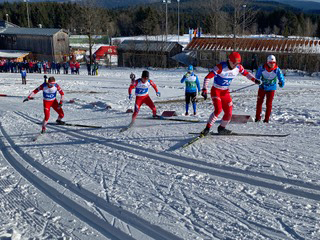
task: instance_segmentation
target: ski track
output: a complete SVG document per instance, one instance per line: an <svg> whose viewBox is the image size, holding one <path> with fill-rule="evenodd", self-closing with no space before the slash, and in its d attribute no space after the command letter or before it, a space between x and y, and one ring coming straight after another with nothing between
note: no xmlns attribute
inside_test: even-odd
<svg viewBox="0 0 320 240"><path fill-rule="evenodd" d="M197 165L202 165L201 167L195 166L191 163L195 162L191 159L167 153L151 152L150 149L136 149L133 145L120 142L113 139L108 139L81 132L64 132L67 134L77 138L85 138L90 141L117 149L121 151L129 152L136 155L153 159L164 163L168 163L172 165L189 169L228 179L229 180L233 180L256 186L269 188L282 193L294 195L312 200L318 201L320 196L319 193L315 193L315 191L319 191L320 187L317 185L310 184L296 180L275 176L263 173L258 173L236 168L219 166L214 164L208 164L197 161ZM283 232L264 226L260 224L247 222L243 219L245 225L253 229L261 234L263 233L266 237L283 237ZM21 115L21 116L31 121L35 121L30 117L26 116ZM278 184L270 183L270 180L282 183L282 184ZM282 186L283 183L291 185L289 188ZM295 232L287 227L286 232ZM165 202L165 198L162 194L161 200ZM291 189L291 187L295 187L296 189ZM219 236L210 236L219 238ZM232 218L232 215L228 216Z"/></svg>
<svg viewBox="0 0 320 240"><path fill-rule="evenodd" d="M273 175L262 173L249 171L231 167L218 165L211 163L202 162L194 159L163 152L155 152L148 149L143 149L141 145L138 150L134 145L112 139L108 139L101 137L92 135L82 132L65 132L72 137L85 138L97 143L124 151L132 153L136 155L153 159L166 163L205 173L211 174L211 175L251 184L252 185L269 188L281 192L294 195L312 200L320 201L320 193L308 192L305 190L320 191L320 186L293 179L284 178ZM276 182L280 182L283 184L291 185L291 187L284 187ZM29 118L30 121L35 121L35 119ZM275 182L269 182L265 180L270 180ZM297 187L297 189L290 188L292 187ZM28 116L26 116L27 120Z"/></svg>
<svg viewBox="0 0 320 240"><path fill-rule="evenodd" d="M32 158L21 150L19 146L15 145L13 141L3 128L1 124L0 127L2 134L11 146L12 149L26 162L46 176L86 201L92 202L99 208L107 212L108 212L116 218L120 219L150 237L158 239L181 239L176 236L160 228L149 223L135 215L127 211L118 208L108 203L91 192L81 188L81 190L70 181L37 162ZM40 179L28 170L26 170L10 152L2 140L1 143L1 148L8 161L12 164L17 171L36 187L43 192L49 197L67 210L74 214L95 229L107 237L111 237L113 239L134 239L127 234L112 226L107 222L99 218L64 195L59 193L58 191ZM78 135L73 135L77 137Z"/></svg>
<svg viewBox="0 0 320 240"><path fill-rule="evenodd" d="M95 229L100 232L105 236L109 238L120 239L126 238L127 240L132 238L124 234L116 228L111 228L107 222L103 221L99 218L86 209L63 194L60 193L59 190L48 184L41 179L41 177L36 176L32 171L23 166L23 163L20 162L9 149L11 148L5 144L2 140L0 144L2 152L7 161L25 178L36 187L46 195L58 204L82 220ZM1 132L11 146L11 147L23 160L37 169L43 174L47 174L52 170L50 170L39 164L25 154L20 151L19 147L15 146L14 144L1 125L0 126ZM51 171L51 175L55 175L54 180L56 183L63 179L63 178L52 172ZM64 182L65 185L72 184ZM55 236L58 238L60 236Z"/></svg>

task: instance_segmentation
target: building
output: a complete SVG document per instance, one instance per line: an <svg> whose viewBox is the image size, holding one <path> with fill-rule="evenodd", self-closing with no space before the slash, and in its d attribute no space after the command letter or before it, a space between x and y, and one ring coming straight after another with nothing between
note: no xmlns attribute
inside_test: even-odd
<svg viewBox="0 0 320 240"><path fill-rule="evenodd" d="M16 62L22 62L30 53L26 51L9 50L0 50L0 61L1 59L5 59L14 60Z"/></svg>
<svg viewBox="0 0 320 240"><path fill-rule="evenodd" d="M69 56L69 36L67 32L61 29L37 28L29 28L9 27L7 26L3 28L0 27L0 46L1 50L13 50L26 51L31 53L30 58L37 60L62 61L65 57Z"/></svg>
<svg viewBox="0 0 320 240"><path fill-rule="evenodd" d="M254 57L259 65L265 63L266 59L269 54L275 55L279 66L284 69L297 69L309 72L319 72L320 50L320 40L305 38L251 38L246 38L193 38L191 42L186 46L185 51L189 52L193 52L196 57L196 65L209 68L213 67L216 64L227 59L228 54L232 52L235 46L236 51L240 52L243 60L242 62L245 68L251 68L252 59Z"/></svg>
<svg viewBox="0 0 320 240"><path fill-rule="evenodd" d="M117 54L117 46L102 46L94 53L97 60L103 59L108 57L109 56L116 56Z"/></svg>
<svg viewBox="0 0 320 240"><path fill-rule="evenodd" d="M152 41L144 40L124 40L118 47L118 66L129 67L160 67L165 68L176 67L178 64L178 62L171 58L175 55L182 52L182 47L179 43L175 42Z"/></svg>

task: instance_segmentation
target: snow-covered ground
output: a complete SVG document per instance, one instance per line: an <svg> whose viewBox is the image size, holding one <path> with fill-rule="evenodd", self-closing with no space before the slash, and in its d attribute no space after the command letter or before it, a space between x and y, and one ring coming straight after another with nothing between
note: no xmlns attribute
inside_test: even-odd
<svg viewBox="0 0 320 240"><path fill-rule="evenodd" d="M42 94L37 94L35 100L22 103L23 98L43 82L43 75L27 74L27 85L21 85L20 75L0 73L0 93L9 95L0 99L0 239L200 239L320 239L320 139L319 135L320 115L320 80L315 77L288 75L285 87L276 92L271 122L267 124L251 122L244 124L230 124L229 128L238 132L267 133L291 133L287 138L214 136L203 139L186 148L180 148L193 137L188 132L202 131L213 108L209 100L204 102L200 96L198 104L198 116L184 117L184 86L180 82L184 69L159 70L151 68L150 75L162 93L159 99L151 88L151 98L155 101L159 113L168 110L176 110L178 118L199 119L199 123L178 122L147 119L152 113L146 106L141 108L135 127L119 134L120 129L129 124L132 115L125 111L134 105L128 99L129 73L134 72L138 77L143 69L114 68L99 70L99 76L73 75L56 75L57 81L65 92L66 102L64 106L65 122L103 126L99 129L49 125L46 133L35 142L31 139L41 131L40 123L43 117ZM257 90L255 86L232 94L235 114L248 114L254 116ZM232 88L237 89L252 83L240 76L232 82ZM203 69L198 69L197 73L202 81L207 72ZM52 109L50 122L54 122L58 116ZM218 121L211 131L216 131Z"/></svg>

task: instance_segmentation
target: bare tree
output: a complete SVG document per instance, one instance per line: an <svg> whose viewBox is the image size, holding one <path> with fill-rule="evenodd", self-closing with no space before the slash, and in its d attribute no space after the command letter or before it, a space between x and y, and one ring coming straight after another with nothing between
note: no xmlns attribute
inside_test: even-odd
<svg viewBox="0 0 320 240"><path fill-rule="evenodd" d="M101 22L102 13L102 9L97 7L97 0L86 0L82 1L83 5L83 9L82 14L83 18L83 22L82 22L85 33L88 37L89 51L89 57L90 65L92 64L93 60L92 48L94 44L94 38L93 40L94 35L99 34L103 33L102 32L101 26L103 25Z"/></svg>
<svg viewBox="0 0 320 240"><path fill-rule="evenodd" d="M237 45L237 35L244 34L247 30L254 22L257 11L254 10L252 6L252 0L229 0L228 3L228 12L230 12L230 23L234 40L233 45L233 50L237 50L238 46Z"/></svg>

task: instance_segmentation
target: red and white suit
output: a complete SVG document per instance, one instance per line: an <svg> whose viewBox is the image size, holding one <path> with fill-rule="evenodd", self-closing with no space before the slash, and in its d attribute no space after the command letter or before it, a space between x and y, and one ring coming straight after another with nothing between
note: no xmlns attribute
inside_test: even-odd
<svg viewBox="0 0 320 240"><path fill-rule="evenodd" d="M141 106L143 103L150 107L153 113L153 115L156 115L156 108L148 93L149 87L152 86L157 93L158 91L156 84L153 81L149 79L144 83L143 83L141 77L140 79L134 80L132 84L130 86L128 90L130 96L132 91L135 87L135 96L136 94L135 107L134 112L132 116L132 121L135 121Z"/></svg>
<svg viewBox="0 0 320 240"><path fill-rule="evenodd" d="M213 102L214 108L214 112L211 114L207 123L207 127L211 127L217 119L222 110L225 112L220 125L224 128L230 122L232 115L232 99L229 91L229 87L233 79L240 73L245 76L250 80L254 82L256 78L252 74L245 70L241 64L238 64L234 69L230 69L227 62L221 62L220 64L216 65L210 73L205 77L203 87L203 91L206 91L210 79L214 78L213 85L211 89L211 97Z"/></svg>
<svg viewBox="0 0 320 240"><path fill-rule="evenodd" d="M61 104L64 100L64 93L60 86L56 83L51 87L49 87L47 83L44 83L41 85L33 91L31 93L28 97L29 99L31 98L40 91L42 90L43 91L43 95L44 117L42 128L45 129L47 124L50 117L50 108L52 107L58 114L58 119L60 120L64 117L64 113L57 100L56 97L58 91L61 96L60 102Z"/></svg>

